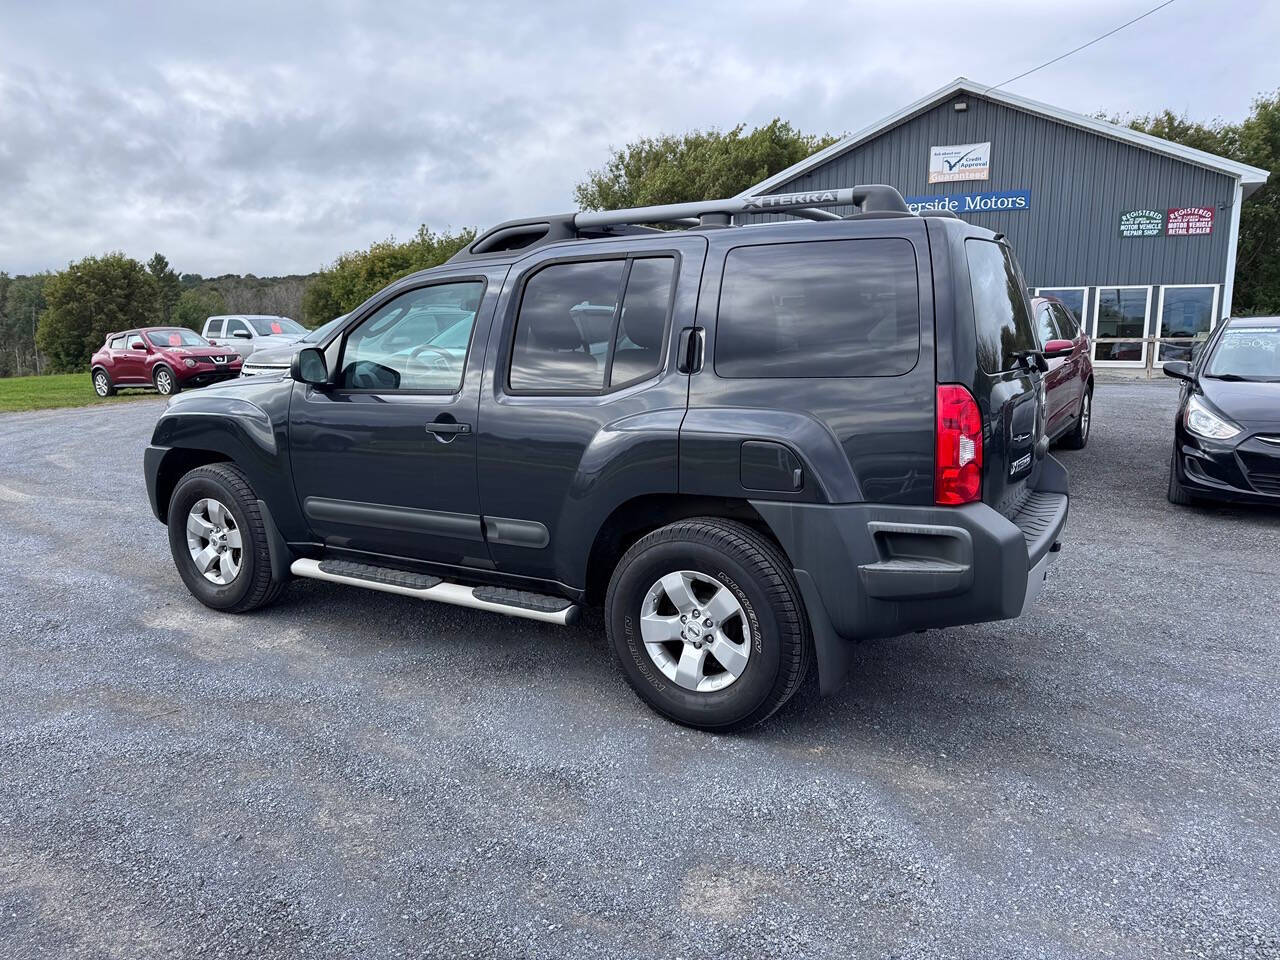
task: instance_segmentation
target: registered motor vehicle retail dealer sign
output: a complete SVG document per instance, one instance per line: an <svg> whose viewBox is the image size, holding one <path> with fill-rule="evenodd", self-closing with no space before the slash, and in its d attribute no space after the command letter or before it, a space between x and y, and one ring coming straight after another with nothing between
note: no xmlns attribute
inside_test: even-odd
<svg viewBox="0 0 1280 960"><path fill-rule="evenodd" d="M1210 207L1169 208L1167 215L1167 236L1184 236L1207 235L1212 232L1214 217L1214 209Z"/></svg>
<svg viewBox="0 0 1280 960"><path fill-rule="evenodd" d="M930 147L928 174L928 183L989 179L990 167L991 142L951 145L934 145Z"/></svg>
<svg viewBox="0 0 1280 960"><path fill-rule="evenodd" d="M1165 215L1162 211L1147 209L1124 211L1119 217L1119 235L1123 238L1155 237L1164 233L1165 221Z"/></svg>

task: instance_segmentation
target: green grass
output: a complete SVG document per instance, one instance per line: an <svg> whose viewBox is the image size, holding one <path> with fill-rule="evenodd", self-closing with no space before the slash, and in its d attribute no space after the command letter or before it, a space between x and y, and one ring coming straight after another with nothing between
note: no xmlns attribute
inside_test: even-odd
<svg viewBox="0 0 1280 960"><path fill-rule="evenodd" d="M147 396L155 396L154 392L131 389L112 398L101 398L95 393L88 372L69 374L0 378L0 413L95 405L129 400Z"/></svg>

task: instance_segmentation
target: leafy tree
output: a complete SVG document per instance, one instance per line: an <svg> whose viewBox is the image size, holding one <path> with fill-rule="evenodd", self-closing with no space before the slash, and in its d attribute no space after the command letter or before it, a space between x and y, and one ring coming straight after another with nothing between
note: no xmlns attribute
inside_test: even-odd
<svg viewBox="0 0 1280 960"><path fill-rule="evenodd" d="M344 253L330 266L314 276L305 291L303 298L303 312L307 322L314 326L350 311L390 283L411 273L441 264L475 238L474 229L465 229L457 233L448 232L434 233L422 224L412 240L397 243L393 237L373 244L366 250Z"/></svg>
<svg viewBox="0 0 1280 960"><path fill-rule="evenodd" d="M1233 314L1280 314L1280 91L1254 99L1251 115L1238 125L1215 121L1205 125L1169 111L1130 120L1129 125L1137 130L1271 171L1269 181L1256 191L1242 206L1233 303Z"/></svg>
<svg viewBox="0 0 1280 960"><path fill-rule="evenodd" d="M715 129L640 139L615 151L603 169L590 172L575 188L575 197L582 208L601 209L684 202L731 197L836 141L837 137L802 133L777 117L769 123L745 133L745 125L739 125L726 133Z"/></svg>
<svg viewBox="0 0 1280 960"><path fill-rule="evenodd" d="M181 282L178 275L171 267L167 259L157 251L147 263L147 269L151 276L155 286L158 311L163 323L171 322L172 313L181 293Z"/></svg>
<svg viewBox="0 0 1280 960"><path fill-rule="evenodd" d="M8 279L0 307L0 348L5 356L4 374L9 375L22 375L42 372L42 366L36 346L36 328L38 319L46 306L44 291L51 274L43 273L31 276L19 276Z"/></svg>
<svg viewBox="0 0 1280 960"><path fill-rule="evenodd" d="M202 330L206 319L210 316L228 313L226 302L217 290L205 288L193 288L182 292L173 310L169 322L179 326L187 327L198 332Z"/></svg>
<svg viewBox="0 0 1280 960"><path fill-rule="evenodd" d="M139 262L118 251L99 257L90 256L69 265L67 269L51 276L45 286L46 310L40 315L36 337L37 346L48 358L54 372L71 372L87 367L91 354L110 332L152 324L159 320L153 278Z"/></svg>

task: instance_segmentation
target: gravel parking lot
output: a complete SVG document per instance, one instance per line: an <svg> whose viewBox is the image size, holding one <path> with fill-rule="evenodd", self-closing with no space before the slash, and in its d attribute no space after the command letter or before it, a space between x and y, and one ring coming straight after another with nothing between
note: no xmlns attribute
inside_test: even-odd
<svg viewBox="0 0 1280 960"><path fill-rule="evenodd" d="M649 713L614 671L598 618L568 630L315 582L294 582L276 607L248 617L215 616L185 591L145 500L140 457L161 402L0 417L0 848L0 957L100 957L1280 957L1280 621L1280 511L1172 508L1163 497L1175 393L1166 382L1102 384L1089 449L1058 454L1072 472L1073 506L1064 550L1036 613L1020 621L921 634L861 647L845 689L744 736L716 737L678 728Z"/></svg>

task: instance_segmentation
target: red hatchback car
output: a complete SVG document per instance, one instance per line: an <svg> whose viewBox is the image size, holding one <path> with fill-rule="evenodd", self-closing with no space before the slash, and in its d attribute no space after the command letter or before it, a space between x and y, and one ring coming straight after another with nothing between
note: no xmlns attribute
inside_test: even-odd
<svg viewBox="0 0 1280 960"><path fill-rule="evenodd" d="M1064 448L1081 449L1087 444L1092 418L1092 397L1094 382L1090 342L1074 313L1061 301L1055 298L1033 297L1031 301L1037 335L1049 368L1045 376L1047 417L1046 433L1051 442L1059 441Z"/></svg>
<svg viewBox="0 0 1280 960"><path fill-rule="evenodd" d="M200 386L239 376L243 358L229 348L215 346L191 329L173 327L149 327L108 335L104 344L91 357L91 375L95 392L100 396L110 396L121 387L153 387L162 395L175 394L185 387Z"/></svg>

